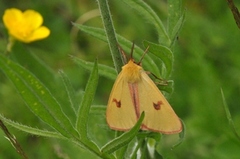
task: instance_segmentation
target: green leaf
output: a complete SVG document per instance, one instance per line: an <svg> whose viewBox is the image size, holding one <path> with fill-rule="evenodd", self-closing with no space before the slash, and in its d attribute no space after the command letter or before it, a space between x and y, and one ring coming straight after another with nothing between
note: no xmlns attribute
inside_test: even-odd
<svg viewBox="0 0 240 159"><path fill-rule="evenodd" d="M82 31L83 31L88 34L97 38L105 42L107 42L106 36L104 30L100 28L91 27L83 25L77 24L73 24L77 27ZM147 53L144 57L143 64L143 66L146 71L151 70L155 75L160 76L159 72L160 72L158 67ZM119 35L117 35L117 37L119 44L126 52L128 54L130 53L130 49L132 45L132 42ZM142 56L144 52L141 48L135 45L134 52L134 57L139 60ZM127 50L129 51L126 51Z"/></svg>
<svg viewBox="0 0 240 159"><path fill-rule="evenodd" d="M88 127L87 127L89 115L90 113L90 109L94 96L97 87L98 79L98 71L97 60L96 60L94 65L85 90L85 93L82 100L80 107L78 111L77 120L76 126L78 131L80 135L81 142L83 142L83 144L94 152L99 152L99 150L97 146L89 139L88 134Z"/></svg>
<svg viewBox="0 0 240 159"><path fill-rule="evenodd" d="M179 20L179 19L182 15L182 1L180 0L168 0L168 4L167 2L168 6L168 31L169 35L172 35L172 31L174 30L176 24Z"/></svg>
<svg viewBox="0 0 240 159"><path fill-rule="evenodd" d="M164 158L155 148L154 154L154 158L157 159L164 159Z"/></svg>
<svg viewBox="0 0 240 159"><path fill-rule="evenodd" d="M179 133L179 140L176 144L172 146L172 149L178 146L184 141L186 133L186 127L183 121L181 120L183 127L182 132Z"/></svg>
<svg viewBox="0 0 240 159"><path fill-rule="evenodd" d="M98 65L99 75L101 75L110 79L115 80L117 76L116 70L113 68L105 65L99 64ZM76 57L72 57L72 58L76 64L77 63L80 66L88 70L92 70L92 69L94 65L94 63L92 62L88 62L83 60Z"/></svg>
<svg viewBox="0 0 240 159"><path fill-rule="evenodd" d="M178 34L180 31L182 27L185 20L185 12L184 12L181 17L180 17L178 21L173 29L171 37L172 41L171 46L172 46L177 38Z"/></svg>
<svg viewBox="0 0 240 159"><path fill-rule="evenodd" d="M63 81L65 88L65 92L66 90L67 97L69 101L69 105L71 106L67 107L65 108L67 108L67 112L66 112L71 120L73 124L74 123L76 122L76 120L77 113L76 108L77 108L79 104L77 99L76 98L76 92L74 90L73 86L72 86L70 81L66 74L62 71L59 71L59 73Z"/></svg>
<svg viewBox="0 0 240 159"><path fill-rule="evenodd" d="M140 159L147 159L145 158L151 159L152 158L147 146L148 145L144 146L144 148L145 146L144 151L141 151L141 155L142 153L143 155L142 154ZM159 159L159 158L158 157L158 159Z"/></svg>
<svg viewBox="0 0 240 159"><path fill-rule="evenodd" d="M121 159L121 158L125 158L126 153L128 148L128 145L126 145L122 147L116 151L116 156Z"/></svg>
<svg viewBox="0 0 240 159"><path fill-rule="evenodd" d="M165 66L166 73L165 73L164 77L167 78L171 75L172 70L173 66L173 54L171 50L165 46L153 43L148 41L144 41L144 44L146 47L149 46L149 52L153 54L158 58L161 59Z"/></svg>
<svg viewBox="0 0 240 159"><path fill-rule="evenodd" d="M41 59L36 55L37 51L35 50L36 52L32 52L31 49L27 49L30 47L26 47L26 45L17 41L14 45L13 50L10 55L10 59L11 59L25 68L35 75L48 89L50 92L55 93L54 96L60 105L66 105L68 104L64 97L68 94L64 94L64 86L57 73L51 68ZM64 112L65 112L64 107L62 107ZM58 90L57 93L56 92L55 94L56 90Z"/></svg>
<svg viewBox="0 0 240 159"><path fill-rule="evenodd" d="M54 71L48 66L39 58L26 47L25 46L25 45L17 41L16 41L14 45L13 49L10 55L10 56L14 58L14 62L15 61L26 68L31 72L35 74L35 75L47 88L54 89L56 86L56 82L48 82L51 81L55 81L56 79L56 75Z"/></svg>
<svg viewBox="0 0 240 159"><path fill-rule="evenodd" d="M139 149L141 156L140 154L140 159L143 159L150 158L150 156L148 156L148 153L147 140L143 139L139 139L141 140L138 140Z"/></svg>
<svg viewBox="0 0 240 159"><path fill-rule="evenodd" d="M164 45L169 46L171 42L164 25L163 24L161 20L155 12L148 4L141 0L121 0L125 3L130 7L132 8L143 17L144 17L145 20L147 20L147 22L152 24L156 29L158 33L159 38L159 42Z"/></svg>
<svg viewBox="0 0 240 159"><path fill-rule="evenodd" d="M12 81L15 86L30 110L37 116L40 118L49 125L56 129L58 131L64 136L69 137L77 137L78 135L77 131L74 129L71 123L65 114L63 113L59 104L55 99L50 92L34 75L24 68L16 63L15 63L4 56L0 54L0 67L7 77Z"/></svg>
<svg viewBox="0 0 240 159"><path fill-rule="evenodd" d="M73 23L74 26L78 28L82 31L94 37L99 39L100 40L101 40L105 42L107 42L107 39L104 29L100 28L92 27L88 26L75 23Z"/></svg>
<svg viewBox="0 0 240 159"><path fill-rule="evenodd" d="M183 25L185 18L185 12L182 11L182 1L180 0L168 0L168 33L170 37L171 41L171 46L173 45L176 38L180 30Z"/></svg>
<svg viewBox="0 0 240 159"><path fill-rule="evenodd" d="M91 114L101 114L99 115L105 114L106 110L106 105L92 105L90 111Z"/></svg>
<svg viewBox="0 0 240 159"><path fill-rule="evenodd" d="M159 85L156 81L155 83L157 83L157 87L162 91L164 91L171 95L173 93L174 87L174 81L172 80L168 80L166 85L160 84Z"/></svg>
<svg viewBox="0 0 240 159"><path fill-rule="evenodd" d="M140 128L145 115L145 114L143 111L138 121L132 129L127 132L124 133L120 136L111 141L104 146L102 147L101 152L110 154L121 148L126 145L137 135Z"/></svg>
<svg viewBox="0 0 240 159"><path fill-rule="evenodd" d="M66 138L57 132L50 131L46 130L43 130L39 129L24 125L21 124L13 121L4 117L4 116L0 114L0 119L9 125L19 130L35 135L46 137L56 138L60 138L64 139Z"/></svg>
<svg viewBox="0 0 240 159"><path fill-rule="evenodd" d="M228 120L230 126L234 134L238 140L240 140L240 136L237 131L234 123L232 119L231 114L228 107L227 102L226 102L224 94L222 89L221 88L221 92L223 103L223 105L225 110L226 116Z"/></svg>
<svg viewBox="0 0 240 159"><path fill-rule="evenodd" d="M149 132L143 131L139 133L137 137L138 137L139 140L140 138L145 139L147 137L148 138L152 138L157 141L157 142L161 140L162 134L157 132Z"/></svg>

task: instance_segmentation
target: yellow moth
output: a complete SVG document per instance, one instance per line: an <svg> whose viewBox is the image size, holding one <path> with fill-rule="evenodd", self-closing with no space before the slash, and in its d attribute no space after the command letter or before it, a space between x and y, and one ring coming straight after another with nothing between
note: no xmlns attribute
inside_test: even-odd
<svg viewBox="0 0 240 159"><path fill-rule="evenodd" d="M141 61L137 64L132 57L133 47L132 48L130 61L122 67L122 70L119 74L113 86L109 99L106 112L106 119L108 124L111 129L122 131L126 131L132 128L136 123L138 119L143 111L145 112L145 117L142 123L141 128L142 130L146 130L163 133L164 134L171 134L178 133L182 131L182 125L178 117L168 102L163 95L159 90L155 84L143 69L141 66Z"/></svg>

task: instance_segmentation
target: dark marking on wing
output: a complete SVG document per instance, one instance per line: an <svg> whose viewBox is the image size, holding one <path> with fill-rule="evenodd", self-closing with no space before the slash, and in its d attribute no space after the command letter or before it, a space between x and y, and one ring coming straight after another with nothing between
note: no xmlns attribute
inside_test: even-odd
<svg viewBox="0 0 240 159"><path fill-rule="evenodd" d="M159 101L156 103L153 102L153 105L156 110L160 110L161 109L161 105L164 103L161 101Z"/></svg>
<svg viewBox="0 0 240 159"><path fill-rule="evenodd" d="M121 106L121 101L120 100L118 101L114 98L112 102L115 102L117 107L120 108Z"/></svg>

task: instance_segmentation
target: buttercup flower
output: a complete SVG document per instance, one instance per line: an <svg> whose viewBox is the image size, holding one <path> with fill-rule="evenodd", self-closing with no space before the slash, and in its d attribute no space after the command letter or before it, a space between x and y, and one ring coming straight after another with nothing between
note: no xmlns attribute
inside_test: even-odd
<svg viewBox="0 0 240 159"><path fill-rule="evenodd" d="M9 33L13 38L23 42L28 43L38 40L43 39L49 36L50 32L50 31L47 27L43 26L41 26L43 22L43 18L42 18L41 14L33 10L27 10L23 12L21 10L14 8L13 8L5 10L3 17L3 20L4 24L8 30Z"/></svg>

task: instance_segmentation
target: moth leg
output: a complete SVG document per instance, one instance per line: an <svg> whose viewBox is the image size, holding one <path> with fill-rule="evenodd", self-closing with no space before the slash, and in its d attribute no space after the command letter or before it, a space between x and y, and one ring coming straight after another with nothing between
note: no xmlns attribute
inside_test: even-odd
<svg viewBox="0 0 240 159"><path fill-rule="evenodd" d="M147 71L145 71L146 74L151 75L156 79L160 81L154 81L155 83L160 85L167 86L170 81L168 80L164 80L164 79L157 76L151 72Z"/></svg>

